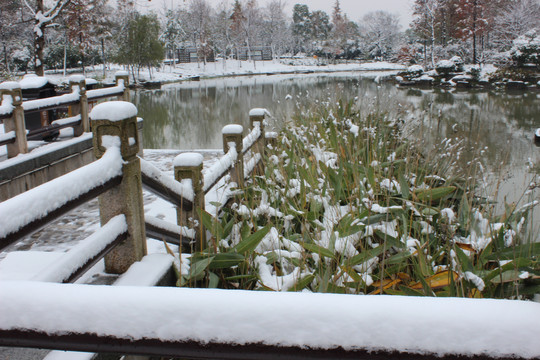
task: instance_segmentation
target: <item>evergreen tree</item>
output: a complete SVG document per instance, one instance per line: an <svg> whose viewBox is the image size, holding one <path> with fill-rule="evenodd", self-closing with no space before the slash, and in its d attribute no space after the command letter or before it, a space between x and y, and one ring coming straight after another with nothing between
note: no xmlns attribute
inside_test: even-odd
<svg viewBox="0 0 540 360"><path fill-rule="evenodd" d="M160 31L160 24L155 14L146 15L134 14L133 18L129 20L122 37L120 37L116 59L119 63L127 65L131 68L134 80L135 76L134 71L136 66L138 73L142 67L148 67L151 77L151 67L159 66L164 57L164 47L159 39Z"/></svg>
<svg viewBox="0 0 540 360"><path fill-rule="evenodd" d="M293 16L292 33L294 38L295 46L296 50L304 51L308 50L307 49L306 45L311 37L311 25L310 12L308 6L303 4L295 4L293 10Z"/></svg>

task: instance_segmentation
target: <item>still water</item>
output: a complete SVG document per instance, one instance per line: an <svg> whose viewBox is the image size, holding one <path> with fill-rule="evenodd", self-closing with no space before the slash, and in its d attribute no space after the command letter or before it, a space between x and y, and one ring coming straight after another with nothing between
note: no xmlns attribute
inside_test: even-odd
<svg viewBox="0 0 540 360"><path fill-rule="evenodd" d="M221 128L229 123L238 123L248 127L248 113L251 108L266 107L273 115L273 126L279 128L298 110L316 102L330 102L355 100L363 112L376 111L386 113L389 118L395 119L399 118L409 125L410 135L422 139L426 150L440 147L444 139L451 138L454 143L460 142L462 148L458 166L480 168L482 177L488 185L482 195L493 195L498 188L496 198L500 204L513 202L522 204L539 199L539 190L523 195L530 183L537 180L540 173L540 148L535 145L533 138L534 130L540 126L540 92L525 92L513 93L490 91L450 90L423 90L399 88L393 84L379 80L384 73L363 73L350 73L282 75L226 78L166 85L161 90L141 91L133 93L133 101L139 109L139 116L144 118L144 147L156 149L214 149L222 147ZM471 163L475 156L481 160ZM540 219L536 213L534 219Z"/></svg>

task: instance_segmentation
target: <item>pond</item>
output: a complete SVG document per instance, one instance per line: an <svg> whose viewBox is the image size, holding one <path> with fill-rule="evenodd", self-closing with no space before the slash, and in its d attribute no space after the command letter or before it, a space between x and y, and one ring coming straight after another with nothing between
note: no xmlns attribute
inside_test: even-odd
<svg viewBox="0 0 540 360"><path fill-rule="evenodd" d="M452 90L424 90L400 88L389 82L379 81L389 73L366 72L360 73L305 74L243 77L214 79L165 85L159 90L147 90L134 92L133 99L145 121L143 140L144 148L163 149L218 149L222 147L221 128L229 123L239 123L248 128L248 113L251 108L260 107L267 108L273 116L272 127L280 128L298 109L307 107L316 102L356 101L362 112L385 112L390 119L401 119L408 125L409 135L423 140L425 150L438 149L447 138L462 146L456 164L466 172L468 168L478 168L486 186L481 195L494 195L498 203L498 212L503 210L504 202L522 204L539 199L538 190L526 193L526 189L532 181L539 182L537 177L540 173L540 148L535 145L533 138L534 130L540 126L540 92L511 93L492 91ZM540 224L540 210L536 210L532 225ZM471 161L477 157L482 161Z"/></svg>

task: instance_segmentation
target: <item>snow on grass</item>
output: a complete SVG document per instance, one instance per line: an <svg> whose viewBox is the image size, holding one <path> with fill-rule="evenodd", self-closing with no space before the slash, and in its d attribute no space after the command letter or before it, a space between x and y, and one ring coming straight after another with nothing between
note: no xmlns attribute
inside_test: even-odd
<svg viewBox="0 0 540 360"><path fill-rule="evenodd" d="M369 350L406 351L411 353L445 355L475 355L536 357L540 357L540 343L536 340L540 329L540 303L501 300L384 296L367 296L297 293L282 293L208 289L90 286L24 282L0 282L0 307L3 311L0 323L1 330L29 329L54 334L77 332L135 340L156 338L165 341L195 341L203 343L246 344L260 343L275 346L290 346L315 349L335 349L341 347L346 350L362 349ZM185 311L185 309L204 309L204 311Z"/></svg>

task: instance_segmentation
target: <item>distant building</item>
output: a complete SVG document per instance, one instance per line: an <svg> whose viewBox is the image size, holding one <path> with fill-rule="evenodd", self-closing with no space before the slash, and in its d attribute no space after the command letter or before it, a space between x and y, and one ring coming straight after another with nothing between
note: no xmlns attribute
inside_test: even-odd
<svg viewBox="0 0 540 360"><path fill-rule="evenodd" d="M198 49L194 47L186 47L178 49L178 58L180 63L192 63L200 61L204 61L205 57L204 56L203 49ZM207 53L206 56L206 62L215 62L215 57L214 52L211 48L206 48Z"/></svg>
<svg viewBox="0 0 540 360"><path fill-rule="evenodd" d="M270 46L254 46L249 49L246 47L241 47L235 50L235 57L240 60L246 60L250 59L249 56L251 52L251 60L272 60L272 51Z"/></svg>

